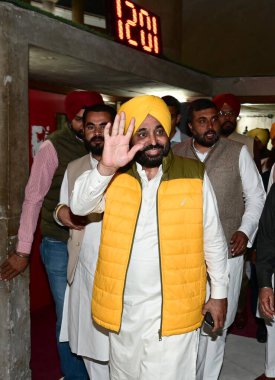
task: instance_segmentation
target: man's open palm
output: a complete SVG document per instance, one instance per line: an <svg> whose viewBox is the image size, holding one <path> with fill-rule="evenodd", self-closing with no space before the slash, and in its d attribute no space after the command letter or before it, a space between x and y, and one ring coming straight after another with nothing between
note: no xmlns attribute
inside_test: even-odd
<svg viewBox="0 0 275 380"><path fill-rule="evenodd" d="M118 116L117 114L111 130L111 124L107 124L104 131L104 147L103 151L102 158L98 167L99 172L103 175L110 175L115 173L119 168L124 166L128 164L134 157L137 151L141 150L143 148L143 144L136 144L130 149L129 145L132 134L134 130L135 120L132 118L129 127L125 135L124 133L125 121L125 115L122 111Z"/></svg>

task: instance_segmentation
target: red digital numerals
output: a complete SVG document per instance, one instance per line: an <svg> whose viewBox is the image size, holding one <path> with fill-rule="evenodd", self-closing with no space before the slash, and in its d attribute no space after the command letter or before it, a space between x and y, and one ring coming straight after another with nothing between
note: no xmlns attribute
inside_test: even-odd
<svg viewBox="0 0 275 380"><path fill-rule="evenodd" d="M127 0L115 0L116 8L116 14L117 18L116 27L117 36L120 41L149 53L157 55L160 55L159 22L157 17L151 14L146 10Z"/></svg>

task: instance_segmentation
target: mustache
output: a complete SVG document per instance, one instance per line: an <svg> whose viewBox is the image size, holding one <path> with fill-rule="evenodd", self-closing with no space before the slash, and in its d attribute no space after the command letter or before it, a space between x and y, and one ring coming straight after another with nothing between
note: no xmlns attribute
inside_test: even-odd
<svg viewBox="0 0 275 380"><path fill-rule="evenodd" d="M149 150L156 149L162 149L163 151L164 147L164 146L160 144L152 145L152 144L147 146L143 149L141 150L144 152L145 152Z"/></svg>
<svg viewBox="0 0 275 380"><path fill-rule="evenodd" d="M211 133L215 136L217 136L219 134L215 131L211 131ZM209 132L210 131L208 131L204 133L204 137L206 137Z"/></svg>
<svg viewBox="0 0 275 380"><path fill-rule="evenodd" d="M101 136L95 136L91 138L87 141L90 143L95 142L104 142L104 138Z"/></svg>

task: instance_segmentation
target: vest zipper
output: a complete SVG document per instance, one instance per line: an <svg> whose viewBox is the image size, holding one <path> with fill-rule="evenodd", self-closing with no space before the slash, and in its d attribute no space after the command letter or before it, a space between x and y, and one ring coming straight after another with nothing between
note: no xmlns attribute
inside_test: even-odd
<svg viewBox="0 0 275 380"><path fill-rule="evenodd" d="M158 330L159 340L160 341L162 341L162 329L163 311L163 290L162 271L162 267L160 249L160 245L159 226L158 210L159 194L159 189L158 187L157 194L156 211L157 221L157 225L158 243L159 260L160 274L161 292L161 318L160 329ZM159 186L160 188L161 183L161 181Z"/></svg>
<svg viewBox="0 0 275 380"><path fill-rule="evenodd" d="M131 257L133 245L136 229L137 224L140 212L141 205L142 199L142 187L141 189L141 196L140 203L137 215L135 226L133 234L133 236L130 251L129 257L126 270L124 283L122 297L122 307L120 320L120 324L118 332L118 334L120 333L122 322L122 318L124 306L124 297L126 282L129 265Z"/></svg>

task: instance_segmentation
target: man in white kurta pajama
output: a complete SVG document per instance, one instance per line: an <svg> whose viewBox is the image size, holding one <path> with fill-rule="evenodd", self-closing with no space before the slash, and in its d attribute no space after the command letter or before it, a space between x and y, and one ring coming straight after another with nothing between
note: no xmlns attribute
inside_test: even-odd
<svg viewBox="0 0 275 380"><path fill-rule="evenodd" d="M259 218L264 204L265 194L260 175L245 145L220 137L220 124L218 116L218 111L214 103L207 99L197 99L189 104L188 124L194 138L173 147L174 153L180 156L192 158L204 162L206 170L216 195L220 218L227 241L229 253L228 267L229 271L228 308L223 331L216 335L206 334L203 328L200 338L197 365L197 380L217 380L222 366L224 353L227 330L233 322L236 315L243 271L244 254L247 246L251 247L255 237Z"/></svg>
<svg viewBox="0 0 275 380"><path fill-rule="evenodd" d="M68 283L66 291L60 337L60 341L69 341L70 347L72 351L83 358L90 380L109 380L109 335L107 330L95 324L91 315L91 304L92 292L100 242L102 223L102 215L92 214L83 220L71 215L69 207L69 200L75 179L85 171L96 167L101 157L104 143L103 132L105 127L109 122L113 122L116 112L112 107L104 104L85 108L83 116L84 136L87 147L91 153L69 164L64 176L60 193L60 202L56 210L56 221L70 227L70 237L68 243L69 260L68 265Z"/></svg>
<svg viewBox="0 0 275 380"><path fill-rule="evenodd" d="M124 292L122 321L119 333L110 333L110 360L111 378L117 380L194 380L196 371L196 360L198 341L198 331L196 330L183 334L167 336L161 336L162 284L160 273L159 244L157 218L157 193L163 173L161 159L159 164L151 170L144 165L137 163L137 172L140 178L142 190L142 201L138 216L127 274ZM129 151L129 141L134 128L132 122L127 133L123 136L124 120L124 115L117 117L110 136L107 127L105 133L105 146L102 160L96 169L87 171L76 181L71 201L71 208L75 214L84 215L90 212L103 212L105 205L103 194L113 177L114 167L123 166L133 159L136 152L152 144L151 148L148 152L149 159L153 159L158 155L162 154L161 144L168 141L169 130L166 124L164 130L161 118L152 117L150 108L144 115L144 121L136 125L135 134L133 140L133 148ZM219 220L214 193L208 179L205 174L203 182L203 232L205 259L207 266L208 273L211 279L211 300L204 308L212 313L215 323L215 328L221 327L224 321L228 279L227 274L227 252L226 243ZM144 143L136 142L136 133L148 133L148 137ZM108 162L107 153L115 146L120 149L111 153L112 165ZM155 101L156 97L145 96L143 100L147 105ZM160 107L164 107L163 113L169 112L164 103L160 102ZM127 120L127 102L125 111ZM117 156L119 161L114 162Z"/></svg>
<svg viewBox="0 0 275 380"><path fill-rule="evenodd" d="M92 319L91 312L91 303L92 291L100 241L102 221L100 220L89 223L85 227L85 231L81 245L79 257L72 282L66 289L60 338L61 342L68 341L72 352L82 356L90 379L95 380L109 380L109 374L108 364L109 358L109 336L108 332L95 324ZM60 196L60 202L64 205L69 205L67 170L63 179ZM91 168L96 167L98 161L90 155L89 159Z"/></svg>

